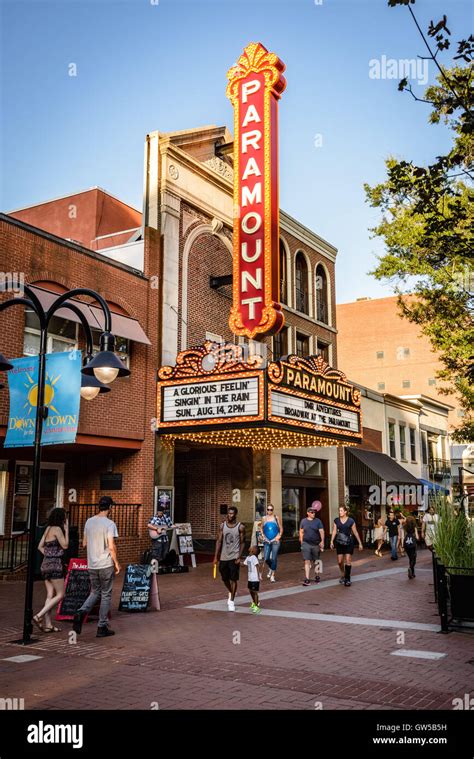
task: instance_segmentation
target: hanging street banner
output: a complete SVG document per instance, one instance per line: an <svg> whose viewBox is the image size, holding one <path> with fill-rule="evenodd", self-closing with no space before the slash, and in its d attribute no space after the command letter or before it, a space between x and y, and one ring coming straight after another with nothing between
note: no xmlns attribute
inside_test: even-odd
<svg viewBox="0 0 474 759"><path fill-rule="evenodd" d="M343 372L328 365L321 356L300 357L291 355L266 366L258 353L246 359L242 346L231 344L224 345L207 341L203 344L178 353L176 366L162 366L158 372L157 403L157 431L165 445L171 448L176 440L205 444L244 447L262 450L285 448L341 445L356 445L362 441L362 426L359 388L349 383Z"/></svg>
<svg viewBox="0 0 474 759"><path fill-rule="evenodd" d="M46 354L45 404L48 408L48 415L43 424L41 445L65 444L75 442L78 427L79 417L82 359L80 350ZM5 447L26 447L34 445L38 388L38 356L12 359L13 369L8 372L10 403L10 410Z"/></svg>
<svg viewBox="0 0 474 759"><path fill-rule="evenodd" d="M232 333L250 338L278 333L285 322L280 302L278 158L278 101L286 86L286 81L282 74L286 67L276 54L270 53L259 43L251 43L245 49L237 63L228 73L227 95L234 108L234 222L233 245L233 301L229 321Z"/></svg>

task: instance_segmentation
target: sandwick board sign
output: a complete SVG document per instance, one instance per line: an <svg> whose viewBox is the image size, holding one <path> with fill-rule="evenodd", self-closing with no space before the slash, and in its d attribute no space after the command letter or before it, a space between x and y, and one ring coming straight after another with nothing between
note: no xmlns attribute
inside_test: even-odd
<svg viewBox="0 0 474 759"><path fill-rule="evenodd" d="M72 558L69 563L65 584L65 594L58 607L56 616L56 620L72 620L76 612L83 604L89 595L91 586L86 559Z"/></svg>
<svg viewBox="0 0 474 759"><path fill-rule="evenodd" d="M192 528L190 523L180 523L176 525L176 537L177 535L179 554L189 554L194 553L194 549L192 535Z"/></svg>
<svg viewBox="0 0 474 759"><path fill-rule="evenodd" d="M152 572L152 565L145 565L129 564L126 568L119 606L119 611L134 612L146 612L150 602L154 609L160 609L156 572Z"/></svg>

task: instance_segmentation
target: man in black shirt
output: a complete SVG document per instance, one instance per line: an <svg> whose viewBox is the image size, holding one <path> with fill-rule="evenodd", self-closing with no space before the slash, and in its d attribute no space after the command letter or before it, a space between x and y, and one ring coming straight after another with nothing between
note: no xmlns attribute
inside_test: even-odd
<svg viewBox="0 0 474 759"><path fill-rule="evenodd" d="M384 532L384 539L388 530L388 532L391 551L391 557L392 561L398 560L397 547L399 541L400 531L400 522L396 519L393 511L390 511L387 519L385 523Z"/></svg>
<svg viewBox="0 0 474 759"><path fill-rule="evenodd" d="M302 520L300 524L299 536L304 562L305 579L302 585L307 586L310 584L310 574L311 562L314 562L315 570L315 581L317 584L320 580L318 568L319 562L320 552L324 550L324 529L323 524L319 518L316 518L316 511L312 508L307 508L307 517Z"/></svg>

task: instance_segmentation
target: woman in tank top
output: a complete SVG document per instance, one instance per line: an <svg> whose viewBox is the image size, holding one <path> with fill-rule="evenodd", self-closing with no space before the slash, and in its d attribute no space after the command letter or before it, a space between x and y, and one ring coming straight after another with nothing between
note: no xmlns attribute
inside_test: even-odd
<svg viewBox="0 0 474 759"><path fill-rule="evenodd" d="M278 516L275 514L273 504L268 504L267 509L266 516L261 519L264 544L264 560L269 568L267 577L272 582L276 582L275 574L277 567L277 558L281 543L281 538L283 534L283 529ZM265 534L265 525L275 523L275 529L279 530L273 538L267 538Z"/></svg>
<svg viewBox="0 0 474 759"><path fill-rule="evenodd" d="M64 581L63 558L64 550L68 548L69 542L68 522L66 513L63 508L54 508L49 515L46 529L37 549L45 556L41 565L41 574L46 586L46 600L42 609L33 617L33 622L41 632L59 632L60 628L53 625L51 613L64 596ZM46 627L42 624L45 619Z"/></svg>

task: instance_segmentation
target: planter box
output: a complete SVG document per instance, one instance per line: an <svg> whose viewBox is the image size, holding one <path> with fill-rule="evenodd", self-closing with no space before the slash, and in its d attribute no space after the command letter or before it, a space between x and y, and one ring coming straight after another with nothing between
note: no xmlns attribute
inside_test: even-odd
<svg viewBox="0 0 474 759"><path fill-rule="evenodd" d="M474 621L474 573L465 575L452 573L448 568L449 584L449 590L451 613L453 619L468 621Z"/></svg>

